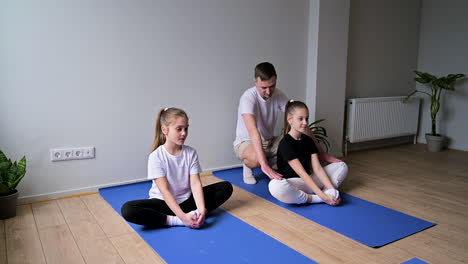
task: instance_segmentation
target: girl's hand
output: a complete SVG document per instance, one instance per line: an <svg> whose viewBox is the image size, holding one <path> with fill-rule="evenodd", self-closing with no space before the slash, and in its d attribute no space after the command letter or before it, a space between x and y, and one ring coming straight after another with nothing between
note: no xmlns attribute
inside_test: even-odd
<svg viewBox="0 0 468 264"><path fill-rule="evenodd" d="M339 197L337 200L334 196L321 192L323 193L319 195L319 196L323 201L329 205L334 206L338 205L340 201Z"/></svg>
<svg viewBox="0 0 468 264"><path fill-rule="evenodd" d="M336 206L340 203L340 199L339 198L337 199L329 195L326 195L331 199L325 200L324 200L327 204L332 206Z"/></svg>
<svg viewBox="0 0 468 264"><path fill-rule="evenodd" d="M188 213L186 214L185 214L181 217L180 218L184 224L184 225L188 227L193 228L197 219L195 215Z"/></svg>
<svg viewBox="0 0 468 264"><path fill-rule="evenodd" d="M203 224L204 223L207 212L206 209L202 209L204 210L198 210L198 215L196 215L197 218L193 227L191 228L200 228Z"/></svg>
<svg viewBox="0 0 468 264"><path fill-rule="evenodd" d="M329 197L333 198L331 202L325 202L330 205L335 206L339 204L341 200L340 199L339 191L335 189L326 189L325 191L324 189L324 194L329 196Z"/></svg>

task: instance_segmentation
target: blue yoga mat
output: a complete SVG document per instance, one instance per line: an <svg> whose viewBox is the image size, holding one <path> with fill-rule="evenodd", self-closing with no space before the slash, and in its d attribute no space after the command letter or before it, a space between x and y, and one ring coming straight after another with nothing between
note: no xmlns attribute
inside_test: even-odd
<svg viewBox="0 0 468 264"><path fill-rule="evenodd" d="M435 225L435 224L367 201L347 194L341 193L341 205L334 207L324 204L290 205L281 202L272 197L268 189L269 178L258 169L253 170L258 183L254 185L245 184L242 179L242 168L235 168L213 172L214 176L229 181L233 184L241 188L302 216L346 236L371 247L380 247L423 230Z"/></svg>
<svg viewBox="0 0 468 264"><path fill-rule="evenodd" d="M428 264L428 263L417 258L412 258L414 259L411 259L405 262L401 263L402 264Z"/></svg>
<svg viewBox="0 0 468 264"><path fill-rule="evenodd" d="M208 216L202 229L192 229L184 227L172 227L157 229L151 229L129 223L134 230L169 264L203 263L207 264L228 263L236 264L241 263L274 263L283 264L285 259L293 263L317 263L258 230L221 209L217 209ZM126 201L147 198L151 185L151 181L99 189L100 195L120 214L120 208Z"/></svg>

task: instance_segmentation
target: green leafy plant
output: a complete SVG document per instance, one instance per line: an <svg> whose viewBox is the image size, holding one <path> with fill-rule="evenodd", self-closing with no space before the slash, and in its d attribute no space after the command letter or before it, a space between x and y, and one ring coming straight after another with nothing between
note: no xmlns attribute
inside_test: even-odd
<svg viewBox="0 0 468 264"><path fill-rule="evenodd" d="M1 150L0 153L0 196L4 196L9 195L16 192L16 187L25 175L26 173L26 160L25 156L18 162L13 162L9 159L6 156Z"/></svg>
<svg viewBox="0 0 468 264"><path fill-rule="evenodd" d="M330 147L330 144L327 137L327 132L325 128L321 126L316 125L326 119L321 119L313 122L308 125L318 142L324 147L325 147L325 150L327 153Z"/></svg>
<svg viewBox="0 0 468 264"><path fill-rule="evenodd" d="M424 72L415 71L416 75L415 80L419 83L424 84L430 86L431 93L423 91L415 90L405 98L405 102L412 96L417 93L422 93L429 96L431 100L431 104L430 109L432 124L431 135L436 136L441 136L437 134L436 125L436 117L441 105L441 95L444 90L448 90L451 91L455 90L454 85L457 80L465 77L465 74L449 74L445 76L441 77L437 77L431 74Z"/></svg>

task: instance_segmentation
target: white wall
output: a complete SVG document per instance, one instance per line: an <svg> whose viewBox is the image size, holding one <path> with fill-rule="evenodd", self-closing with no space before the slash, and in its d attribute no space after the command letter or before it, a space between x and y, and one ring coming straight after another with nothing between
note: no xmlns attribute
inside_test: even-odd
<svg viewBox="0 0 468 264"><path fill-rule="evenodd" d="M309 10L308 65L307 94L307 102L311 109L311 120L326 119L322 124L327 130L328 138L331 145L329 152L336 156L342 156L343 151L342 149L344 122L344 114L346 86L346 73L348 42L349 1L337 0L312 0L310 5Z"/></svg>
<svg viewBox="0 0 468 264"><path fill-rule="evenodd" d="M153 140L155 115L161 107L174 106L186 109L190 118L190 135L187 143L198 149L202 166L206 170L239 164L232 151L238 100L242 92L253 84L253 67L261 61L271 61L276 67L279 75L278 84L291 98L305 98L308 1L257 0L253 1L205 0L194 1L170 0L165 1L95 0L61 0L27 1L5 0L0 3L0 118L0 148L15 160L26 154L28 161L28 174L19 186L22 200L44 198L92 190L97 186L146 178L146 159ZM49 161L49 147L96 146L96 159L54 162Z"/></svg>
<svg viewBox="0 0 468 264"><path fill-rule="evenodd" d="M445 75L451 73L463 73L468 75L468 2L463 0L450 0L446 1L428 0L423 0L422 5L420 38L419 47L418 70L428 72L438 76ZM446 92L443 97L441 109L438 115L438 132L445 135L450 138L450 148L468 151L468 122L466 116L468 112L468 80L458 82L454 92ZM424 134L430 132L431 128L431 123L429 111L429 106L430 102L425 96L420 125L420 133L417 141L425 142ZM416 85L418 89L427 91L427 88Z"/></svg>
<svg viewBox="0 0 468 264"><path fill-rule="evenodd" d="M317 79L317 71L318 67L317 63L318 51L318 42L320 22L320 6L321 0L310 0L309 3L308 35L307 66L306 99L306 103L309 109L309 120L316 120L316 101Z"/></svg>
<svg viewBox="0 0 468 264"><path fill-rule="evenodd" d="M416 68L418 55L418 46L421 0L352 0L350 7L349 38L347 73L347 83L346 98L352 98L398 96L409 94L414 88L415 81L413 72Z"/></svg>
<svg viewBox="0 0 468 264"><path fill-rule="evenodd" d="M331 146L330 152L336 156L342 156L343 151L342 149L344 122L344 118L346 83L346 75L348 36L350 1L338 0L322 0L320 6L320 21L317 66L317 76L316 119L326 119L323 125L327 128L328 136Z"/></svg>

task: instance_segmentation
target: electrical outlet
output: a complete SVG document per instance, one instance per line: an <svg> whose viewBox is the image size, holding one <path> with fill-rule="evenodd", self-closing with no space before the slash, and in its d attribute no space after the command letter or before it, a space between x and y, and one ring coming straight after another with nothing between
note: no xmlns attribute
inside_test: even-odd
<svg viewBox="0 0 468 264"><path fill-rule="evenodd" d="M83 159L91 159L95 157L95 148L93 147L87 147L82 149L83 153Z"/></svg>
<svg viewBox="0 0 468 264"><path fill-rule="evenodd" d="M78 147L76 148L52 149L50 149L50 157L51 161L76 160L77 159L91 159L95 157L95 148L93 147Z"/></svg>
<svg viewBox="0 0 468 264"><path fill-rule="evenodd" d="M73 158L76 159L82 159L83 157L83 150L81 149L74 149L72 155Z"/></svg>
<svg viewBox="0 0 468 264"><path fill-rule="evenodd" d="M66 149L63 151L64 159L72 159L73 157L73 150L71 149Z"/></svg>
<svg viewBox="0 0 468 264"><path fill-rule="evenodd" d="M63 160L63 157L62 150L58 149L50 149L50 157L51 161L54 161Z"/></svg>

